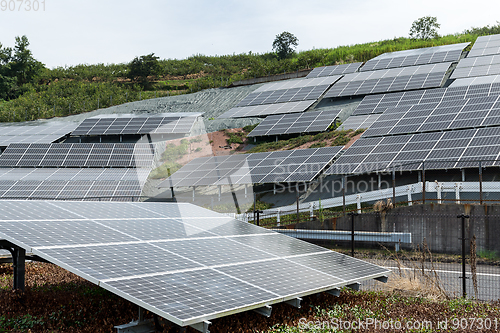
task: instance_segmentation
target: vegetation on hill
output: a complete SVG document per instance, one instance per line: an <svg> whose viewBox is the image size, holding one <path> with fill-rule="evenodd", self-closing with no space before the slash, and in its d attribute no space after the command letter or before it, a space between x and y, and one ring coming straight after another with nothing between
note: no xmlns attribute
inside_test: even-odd
<svg viewBox="0 0 500 333"><path fill-rule="evenodd" d="M226 86L238 80L296 71L322 66L354 62L363 62L383 53L418 48L465 42L474 42L479 35L500 33L500 22L496 25L467 30L460 34L449 35L425 40L419 40L401 37L382 41L324 49L316 49L294 53L281 60L277 54L272 52L261 54L250 53L216 56L194 55L183 60L170 59L158 60L153 54L136 58L128 64L109 64L81 65L49 69L36 60L36 55L32 55L28 47L29 43L26 37L16 38L16 46L11 48L0 45L0 122L32 120L85 112L96 109L142 99L188 93L210 88ZM140 67L143 63L155 65L153 71ZM138 74L134 74L133 70L138 70Z"/></svg>

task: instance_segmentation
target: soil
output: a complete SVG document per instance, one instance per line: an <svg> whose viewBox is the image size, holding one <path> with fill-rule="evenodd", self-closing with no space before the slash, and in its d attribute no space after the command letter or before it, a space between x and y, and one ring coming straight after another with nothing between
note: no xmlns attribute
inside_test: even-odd
<svg viewBox="0 0 500 333"><path fill-rule="evenodd" d="M13 270L11 264L0 265L0 331L41 333L56 332L115 332L113 326L126 323L137 317L137 306L55 265L44 263L27 263L26 268L26 289L24 293L11 290ZM268 318L251 311L211 320L210 332L215 333L239 332L243 333L266 332L285 332L276 327L282 325L297 326L302 322L331 321L332 317L327 316L332 309L341 309L340 317L345 321L355 321L376 314L386 320L429 320L433 322L447 318L461 318L465 313L471 317L491 318L492 322L500 316L499 303L475 303L475 305L454 303L448 306L445 302L430 301L417 297L405 297L392 293L355 292L344 289L338 298L325 293L304 297L300 309L281 303L272 306L272 315ZM397 330L361 329L360 332L400 332ZM196 333L194 329L188 328L187 333ZM147 313L145 318L151 318L153 314ZM460 330L456 332L469 332L472 330ZM169 332L167 326L163 332ZM363 318L358 318L361 313Z"/></svg>

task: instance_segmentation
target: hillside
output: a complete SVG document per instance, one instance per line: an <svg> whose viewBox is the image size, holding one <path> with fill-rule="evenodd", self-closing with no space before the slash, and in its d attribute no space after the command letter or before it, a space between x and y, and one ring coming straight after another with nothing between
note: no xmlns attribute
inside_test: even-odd
<svg viewBox="0 0 500 333"><path fill-rule="evenodd" d="M429 40L415 40L403 38L325 49L315 49L296 53L290 58L279 60L275 53L255 54L250 52L246 54L215 56L194 55L184 60L168 59L159 61L159 75L147 77L147 82L133 81L127 77L129 64L108 64L82 65L49 69L42 67L33 77L31 81L14 87L4 100L0 99L0 122L14 122L71 115L130 102L160 97L187 94L211 88L227 87L233 82L238 80L299 71L321 66L355 62L363 62L383 53L418 48L466 42L474 42L479 35L500 33L500 24L491 27L473 28L460 34L449 35Z"/></svg>

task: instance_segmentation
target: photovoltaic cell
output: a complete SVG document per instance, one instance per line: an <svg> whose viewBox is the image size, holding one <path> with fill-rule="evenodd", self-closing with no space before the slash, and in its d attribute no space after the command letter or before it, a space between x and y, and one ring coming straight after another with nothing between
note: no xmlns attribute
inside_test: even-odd
<svg viewBox="0 0 500 333"><path fill-rule="evenodd" d="M256 92L251 93L240 102L236 107L281 103L303 101L312 100L316 100L330 87L329 83L325 85L315 86L310 86L298 88L294 88L279 90Z"/></svg>
<svg viewBox="0 0 500 333"><path fill-rule="evenodd" d="M482 36L478 37L471 50L467 56L467 58L478 57L492 55L500 54L500 35L496 34L498 35L494 35Z"/></svg>
<svg viewBox="0 0 500 333"><path fill-rule="evenodd" d="M332 110L328 111L321 111L307 112L295 114L289 114L270 116L263 121L248 134L248 137L264 136L303 133L318 132L326 131L329 127L337 118L341 110Z"/></svg>
<svg viewBox="0 0 500 333"><path fill-rule="evenodd" d="M371 114L367 115L362 115L354 116L356 115L351 116L344 121L337 129L338 131L342 130L346 130L350 129L355 131L359 129L366 129L370 127L379 117L381 115L377 114Z"/></svg>
<svg viewBox="0 0 500 333"><path fill-rule="evenodd" d="M267 153L260 153L225 156L218 156L195 159L188 163L159 185L161 187L203 186L214 185L292 182L303 181L310 181L318 175L336 156L341 151L342 146L322 148L282 151Z"/></svg>
<svg viewBox="0 0 500 333"><path fill-rule="evenodd" d="M254 106L236 107L231 109L217 118L223 119L228 118L259 117L277 114L281 114L303 112L309 108L313 103L314 105L315 100L309 100L307 101L292 102L286 103L272 104L258 105Z"/></svg>
<svg viewBox="0 0 500 333"><path fill-rule="evenodd" d="M359 68L362 64L362 61L357 63L351 63L347 64L330 66L320 67L314 68L305 78L312 78L330 76L347 74L357 72Z"/></svg>
<svg viewBox="0 0 500 333"><path fill-rule="evenodd" d="M268 83L257 89L253 93L268 91L283 90L295 88L313 87L318 86L326 85L330 85L337 81L337 80L341 78L341 75L337 75L333 76L330 76L314 78L310 79L311 78L288 80L278 81L276 82Z"/></svg>
<svg viewBox="0 0 500 333"><path fill-rule="evenodd" d="M96 202L4 201L0 207L0 228L5 239L102 287L180 326L191 325L223 316L278 303L291 299L387 275L389 270L295 239L192 205L179 203L112 203ZM144 226L153 228L149 233ZM101 219L91 219L99 214Z"/></svg>

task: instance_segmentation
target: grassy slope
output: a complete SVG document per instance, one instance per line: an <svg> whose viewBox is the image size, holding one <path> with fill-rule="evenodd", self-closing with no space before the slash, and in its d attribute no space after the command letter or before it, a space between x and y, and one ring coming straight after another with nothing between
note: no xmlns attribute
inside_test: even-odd
<svg viewBox="0 0 500 333"><path fill-rule="evenodd" d="M37 84L28 84L20 88L23 93L19 98L9 101L0 101L0 121L5 122L31 120L84 112L130 101L191 92L228 85L234 81L248 78L259 77L327 65L366 61L382 53L417 48L465 42L473 42L482 31L474 31L464 34L449 35L427 41L404 38L325 49L317 49L300 52L288 59L279 61L273 53L259 54L245 54L218 56L209 56L197 55L181 60L169 59L160 61L163 74L150 80L150 86L143 88L126 78L127 64L113 64L81 65L64 68L46 69L37 80Z"/></svg>

